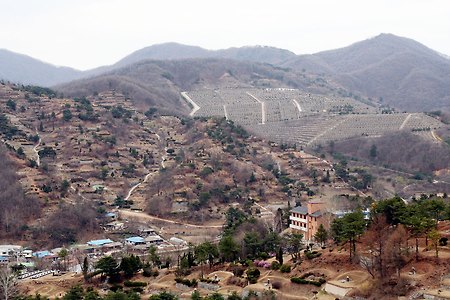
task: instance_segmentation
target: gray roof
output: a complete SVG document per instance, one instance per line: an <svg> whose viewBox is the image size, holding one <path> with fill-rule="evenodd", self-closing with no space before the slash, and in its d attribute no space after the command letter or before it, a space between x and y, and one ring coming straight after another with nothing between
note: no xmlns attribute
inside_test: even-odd
<svg viewBox="0 0 450 300"><path fill-rule="evenodd" d="M298 206L294 208L290 211L292 212L301 214L305 215L308 214L308 210L306 206Z"/></svg>
<svg viewBox="0 0 450 300"><path fill-rule="evenodd" d="M309 215L313 217L318 217L322 216L322 212L320 210L315 212L311 214Z"/></svg>

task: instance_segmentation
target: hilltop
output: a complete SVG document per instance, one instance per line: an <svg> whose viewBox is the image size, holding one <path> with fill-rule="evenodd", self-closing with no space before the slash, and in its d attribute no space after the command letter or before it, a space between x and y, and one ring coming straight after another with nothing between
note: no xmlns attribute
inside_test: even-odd
<svg viewBox="0 0 450 300"><path fill-rule="evenodd" d="M153 45L136 51L117 62L113 67L120 67L138 62L144 60L176 60L192 58L222 58L243 61L266 63L277 65L295 57L296 55L290 51L273 47L265 46L253 46L235 47L226 49L214 50L209 50L196 46L185 45L176 43L165 43L163 44Z"/></svg>
<svg viewBox="0 0 450 300"><path fill-rule="evenodd" d="M373 38L353 44L344 48L316 53L311 55L302 55L284 64L284 66L316 73L321 73L334 79L347 89L371 97L374 101L389 105L403 110L414 111L449 110L450 76L450 61L435 51L413 40L389 34L382 34Z"/></svg>
<svg viewBox="0 0 450 300"><path fill-rule="evenodd" d="M60 67L49 64L28 56L12 52L4 49L0 49L0 79L23 84L29 84L45 86L49 86L77 79L83 76L81 71L66 67Z"/></svg>

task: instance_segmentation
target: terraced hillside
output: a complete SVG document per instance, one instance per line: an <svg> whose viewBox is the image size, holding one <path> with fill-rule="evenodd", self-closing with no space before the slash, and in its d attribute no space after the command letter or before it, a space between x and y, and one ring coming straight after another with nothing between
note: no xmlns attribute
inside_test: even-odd
<svg viewBox="0 0 450 300"><path fill-rule="evenodd" d="M5 155L15 163L18 177L17 181L31 207L30 199L35 199L39 220L32 214L23 217L26 226L17 226L17 236L27 236L37 245L60 245L104 236L112 226L104 212L118 211L131 219L156 222L166 229L169 223L173 232L183 232L179 228L188 225L199 230L198 236L210 235L210 228L221 228L227 209L231 206L243 207L271 223L277 209L286 205L294 195L303 201L316 194L324 195L342 193L341 183L336 179L336 187L319 185L319 179L326 176L324 169L331 169L330 163L291 148L286 149L251 136L240 126L223 118L196 120L165 115L150 109L144 114L136 108L132 101L117 91L100 92L95 96L76 98L56 98L54 92L42 88L0 84L0 137ZM245 92L240 98L231 98L232 94L224 92L219 95L234 105L262 106ZM0 213L0 224L11 225L9 213L4 216ZM235 116L249 112L245 110L231 109L228 114ZM0 189L0 199L14 199ZM317 168L312 179L311 168ZM5 231L3 226L0 231L0 239ZM20 199L10 205L21 204ZM54 228L62 228L58 233Z"/></svg>
<svg viewBox="0 0 450 300"><path fill-rule="evenodd" d="M346 98L313 94L294 89L260 89L230 88L228 89L206 89L187 92L182 95L196 107L190 114L195 117L221 116L244 126L254 133L274 141L292 143L303 145L310 145L330 141L342 140L354 137L380 136L384 134L404 130L437 140L433 131L444 125L439 121L422 113L384 113L380 108L367 105L352 98Z"/></svg>

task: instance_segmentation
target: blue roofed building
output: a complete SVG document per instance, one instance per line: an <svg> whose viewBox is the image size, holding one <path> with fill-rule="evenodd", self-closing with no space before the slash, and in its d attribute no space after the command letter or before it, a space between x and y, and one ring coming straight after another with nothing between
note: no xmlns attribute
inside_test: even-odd
<svg viewBox="0 0 450 300"><path fill-rule="evenodd" d="M130 237L125 240L125 242L126 244L135 246L140 245L145 245L146 243L145 239L141 237L137 236L133 237Z"/></svg>
<svg viewBox="0 0 450 300"><path fill-rule="evenodd" d="M42 251L38 251L33 253L32 255L37 258L40 259L56 256L49 251L45 250Z"/></svg>
<svg viewBox="0 0 450 300"><path fill-rule="evenodd" d="M113 243L113 241L109 239L102 239L98 240L92 240L86 243L91 246L95 246L99 247L103 246L107 244Z"/></svg>

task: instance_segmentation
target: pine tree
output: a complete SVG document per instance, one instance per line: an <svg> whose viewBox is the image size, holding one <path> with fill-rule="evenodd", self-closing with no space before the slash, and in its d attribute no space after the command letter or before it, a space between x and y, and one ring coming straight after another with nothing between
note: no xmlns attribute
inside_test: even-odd
<svg viewBox="0 0 450 300"><path fill-rule="evenodd" d="M315 235L314 236L315 240L323 246L325 246L324 245L328 239L328 233L323 224L320 224L320 225Z"/></svg>

